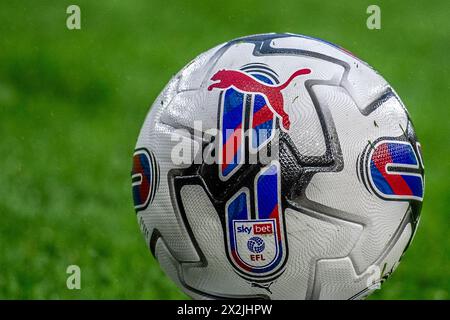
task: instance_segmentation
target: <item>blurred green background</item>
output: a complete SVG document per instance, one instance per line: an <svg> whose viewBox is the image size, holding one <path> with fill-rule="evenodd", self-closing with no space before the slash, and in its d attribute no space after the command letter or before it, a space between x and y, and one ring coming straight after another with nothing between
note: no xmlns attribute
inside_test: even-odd
<svg viewBox="0 0 450 320"><path fill-rule="evenodd" d="M423 148L426 171L426 194L421 224L413 243L396 272L371 299L449 299L450 277L449 215L450 201L450 122L449 111L450 89L449 66L450 38L449 1L298 1L157 1L3 1L0 10L0 299L132 298L141 299L186 298L163 274L148 251L139 230L131 201L130 181L131 157L137 136L149 106L172 75L198 54L215 45L243 35L268 32L292 32L323 38L347 48L378 70L394 87L409 109ZM82 290L66 289L66 267L73 263L82 268ZM66 28L66 7L74 3L81 7L81 30L71 31ZM368 30L366 9L371 3L381 6L381 30Z"/></svg>

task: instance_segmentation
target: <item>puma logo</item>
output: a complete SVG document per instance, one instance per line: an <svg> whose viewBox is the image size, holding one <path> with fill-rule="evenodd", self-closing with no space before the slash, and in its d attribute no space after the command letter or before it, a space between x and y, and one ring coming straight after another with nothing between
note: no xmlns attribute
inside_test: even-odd
<svg viewBox="0 0 450 320"><path fill-rule="evenodd" d="M251 284L252 287L255 287L267 290L271 295L272 293L272 292L270 288L270 287L273 283L275 281L273 281L271 282L267 284L266 284L252 283Z"/></svg>
<svg viewBox="0 0 450 320"><path fill-rule="evenodd" d="M311 69L306 68L295 71L286 82L280 85L269 85L258 80L244 72L236 70L228 70L224 69L217 72L212 76L211 80L216 82L210 85L207 89L210 91L215 88L223 89L227 89L231 87L243 93L256 94L260 94L264 96L268 107L269 107L274 114L280 118L283 127L287 132L290 127L289 115L284 111L284 100L281 91L289 85L293 79L301 75L305 75L311 73Z"/></svg>

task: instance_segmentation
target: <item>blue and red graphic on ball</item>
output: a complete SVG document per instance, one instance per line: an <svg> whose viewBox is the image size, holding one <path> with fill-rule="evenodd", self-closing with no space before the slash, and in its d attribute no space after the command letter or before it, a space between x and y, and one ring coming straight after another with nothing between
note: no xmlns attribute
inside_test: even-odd
<svg viewBox="0 0 450 320"><path fill-rule="evenodd" d="M249 152L256 154L275 138L275 132L278 128L287 133L291 125L288 113L286 112L282 90L288 87L296 77L309 74L312 70L305 68L294 71L283 84L279 84L276 72L262 64L249 64L238 70L220 70L213 75L211 80L216 81L209 86L208 91L217 88L222 89L219 126L221 131L219 155L221 161L219 165L219 176L222 181L230 179L244 164L245 157ZM274 159L270 164L263 166L255 176L252 188L244 187L227 202L225 210L226 242L229 258L237 270L253 278L267 278L281 273L287 256L287 241L284 228L284 218L281 203L280 163Z"/></svg>
<svg viewBox="0 0 450 320"><path fill-rule="evenodd" d="M159 168L153 153L144 148L136 149L133 158L133 165L131 174L132 180L132 191L135 210L138 211L146 209L148 205L152 202L159 184Z"/></svg>
<svg viewBox="0 0 450 320"><path fill-rule="evenodd" d="M244 129L246 105L245 99L246 94L252 95L251 115L249 120L249 133L251 141L249 148L257 152L268 142L273 138L275 118L280 120L280 128L287 133L291 126L289 115L285 110L284 99L281 91L288 87L297 76L310 74L311 70L306 68L300 69L292 73L284 83L280 85L274 83L276 79L267 75L267 70L274 71L259 65L255 68L265 68L264 72L254 72L248 73L243 70L221 70L215 73L211 79L214 83L209 86L208 91L215 88L226 89L220 119L221 135L221 169L220 176L224 181L242 166L245 151L244 141L245 137Z"/></svg>
<svg viewBox="0 0 450 320"><path fill-rule="evenodd" d="M262 275L273 274L281 265L285 257L284 251L285 245L285 239L283 217L281 210L279 190L280 176L280 170L278 162L275 161L268 166L262 169L255 182L255 191L256 195L255 199L256 216L252 217L250 210L250 191L244 188L239 192L228 203L226 207L226 213L228 244L228 249L233 261L241 271L254 274Z"/></svg>
<svg viewBox="0 0 450 320"><path fill-rule="evenodd" d="M423 166L420 154L420 146L418 143L416 152L411 142L391 140L382 140L375 145L369 154L367 166L368 179L372 187L381 198L399 200L403 199L408 200L417 200L422 201L424 192Z"/></svg>

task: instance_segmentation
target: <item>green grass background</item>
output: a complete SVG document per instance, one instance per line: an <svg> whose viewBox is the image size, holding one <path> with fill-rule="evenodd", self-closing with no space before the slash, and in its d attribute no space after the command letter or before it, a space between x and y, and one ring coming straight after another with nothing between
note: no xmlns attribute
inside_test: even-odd
<svg viewBox="0 0 450 320"><path fill-rule="evenodd" d="M448 299L450 284L449 252L450 164L449 76L450 26L448 1L285 1L136 1L77 1L3 1L0 7L0 298L13 299L131 298L142 299L186 298L163 273L148 251L138 228L131 202L130 177L131 157L139 130L149 106L172 75L198 54L215 45L243 35L267 32L292 32L323 38L343 46L371 64L393 85L408 107L423 147L426 175L426 194L420 227L413 243L396 272L372 298L385 299ZM69 32L66 27L66 7L78 3L82 12L82 30ZM73 263L82 268L82 289L71 291L66 288L66 267ZM381 6L382 30L366 29L366 8L370 3Z"/></svg>

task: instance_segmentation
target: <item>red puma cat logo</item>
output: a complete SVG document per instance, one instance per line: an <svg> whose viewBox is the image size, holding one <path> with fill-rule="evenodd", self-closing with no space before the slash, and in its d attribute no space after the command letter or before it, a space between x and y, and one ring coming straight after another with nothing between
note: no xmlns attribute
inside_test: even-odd
<svg viewBox="0 0 450 320"><path fill-rule="evenodd" d="M224 69L217 72L211 78L212 81L219 81L210 85L208 88L209 92L214 88L227 89L231 87L243 93L251 93L260 94L264 96L267 104L271 111L281 119L283 128L287 131L290 127L289 115L284 111L284 100L281 91L287 87L294 78L301 75L309 74L311 70L307 68L296 70L286 82L278 86L273 85L269 85L258 80L244 72L236 70L228 70Z"/></svg>

